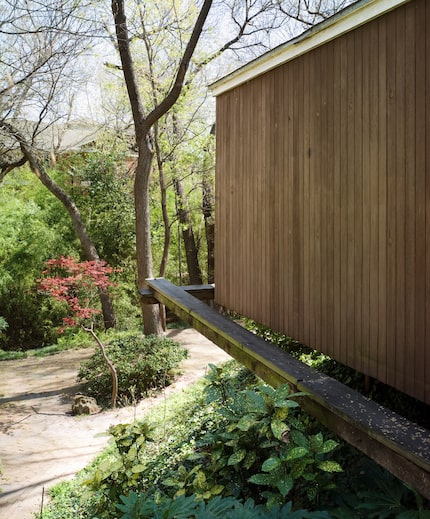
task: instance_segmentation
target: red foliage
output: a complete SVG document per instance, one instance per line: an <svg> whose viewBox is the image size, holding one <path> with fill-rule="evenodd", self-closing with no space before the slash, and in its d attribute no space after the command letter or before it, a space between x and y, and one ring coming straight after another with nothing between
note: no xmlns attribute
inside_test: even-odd
<svg viewBox="0 0 430 519"><path fill-rule="evenodd" d="M91 304L96 301L99 290L106 290L115 284L108 278L116 270L103 261L86 261L80 262L70 257L61 256L57 258L46 261L47 268L43 272L44 278L38 281L40 291L47 293L58 301L66 303L69 309L69 315L63 319L64 326L57 331L62 332L67 327L71 327L82 324L87 320L91 320L94 315L100 313L100 310Z"/></svg>

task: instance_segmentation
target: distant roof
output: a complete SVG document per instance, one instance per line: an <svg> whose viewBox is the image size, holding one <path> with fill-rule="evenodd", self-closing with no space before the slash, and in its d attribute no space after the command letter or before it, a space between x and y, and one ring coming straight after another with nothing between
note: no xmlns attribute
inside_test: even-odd
<svg viewBox="0 0 430 519"><path fill-rule="evenodd" d="M54 151L58 152L79 151L89 147L91 144L95 143L102 133L103 129L101 126L83 122L71 122L64 124L58 124L46 125L40 129L36 141L36 146L44 151ZM27 126L35 123L26 122Z"/></svg>
<svg viewBox="0 0 430 519"><path fill-rule="evenodd" d="M80 151L90 149L101 137L104 130L104 126L83 122L72 122L64 124L56 123L50 124L20 119L10 122L26 139L31 140L31 144L40 151L47 152L63 153L70 151ZM2 135L0 149L14 150L19 148L18 142L6 133Z"/></svg>
<svg viewBox="0 0 430 519"><path fill-rule="evenodd" d="M277 67L324 44L398 7L412 0L360 0L351 5L296 37L270 51L233 72L213 83L210 87L214 96L217 96L232 89Z"/></svg>
<svg viewBox="0 0 430 519"><path fill-rule="evenodd" d="M61 127L55 126L45 132L43 138L47 145L51 145L54 149L57 145L60 151L76 151L81 150L89 145L96 142L101 135L103 130L100 126L96 126L82 123L72 123Z"/></svg>

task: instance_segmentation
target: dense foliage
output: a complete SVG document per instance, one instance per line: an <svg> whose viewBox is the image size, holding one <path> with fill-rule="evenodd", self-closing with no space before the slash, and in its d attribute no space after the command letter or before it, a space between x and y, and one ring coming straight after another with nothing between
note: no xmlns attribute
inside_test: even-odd
<svg viewBox="0 0 430 519"><path fill-rule="evenodd" d="M61 322L62 311L59 305L37 292L35 281L40 275L48 258L61 254L76 253L76 244L70 223L57 200L50 196L38 182L28 171L22 170L5 180L0 190L0 313L10 325L0 337L0 348L7 350L23 350L54 343L57 337L57 329Z"/></svg>
<svg viewBox="0 0 430 519"><path fill-rule="evenodd" d="M38 292L36 282L41 275L47 260L54 257L67 256L84 259L70 219L63 205L45 189L34 175L24 167L9 174L1 184L0 195L0 313L10 325L0 337L0 348L7 350L26 350L56 343L58 336L57 331L62 322L63 306ZM123 269L114 276L118 284L118 297L114 301L118 327L123 329L137 326L139 315L138 300L134 276L134 220L130 181L121 153L96 152L62 159L49 171L57 183L71 195L81 210L86 226L105 260L109 260L112 267Z"/></svg>
<svg viewBox="0 0 430 519"><path fill-rule="evenodd" d="M61 324L63 308L51 299L38 292L36 282L50 257L69 256L85 260L71 221L64 207L38 180L26 167L11 172L2 182L0 192L0 313L9 325L0 338L0 348L9 351L27 350L54 344L58 339L57 330ZM54 166L45 165L52 177L69 195L79 208L87 230L102 259L121 272L114 274L118 285L113 302L118 329L134 329L141 321L136 282L134 212L132 191L133 181L133 161L118 138L114 144L108 141L96 151L61 157ZM175 171L170 170L170 162L164 165L167 185L167 209L171 220L167 224L170 231L170 246L165 276L179 284L188 282L184 248L181 235L182 225L176 217L177 201L171 177L183 177L203 273L206 275L204 224L201 210L202 194L199 188L202 177L209 178L213 171L208 164L208 151L202 154L201 147L209 149L207 142L214 137L206 135L193 148L190 144L186 154L175 154ZM158 271L163 251L165 232L161 210L159 189L155 177L151 190L152 233L156 271Z"/></svg>
<svg viewBox="0 0 430 519"><path fill-rule="evenodd" d="M135 255L134 213L132 187L132 173L127 165L127 156L122 152L109 151L99 151L80 156L71 157L60 163L68 189L71 193L85 220L87 229L94 243L101 258L113 267L122 268L133 263L131 259Z"/></svg>
<svg viewBox="0 0 430 519"><path fill-rule="evenodd" d="M134 518L212 517L257 518L329 518L339 519L398 518L429 519L428 503L400 482L333 436L300 410L286 386L275 389L263 384L247 371L231 363L221 369L212 366L206 384L199 383L180 399L178 395L140 422L116 426L110 429L114 442L112 447L74 482L61 484L53 490L54 502L44 513L45 519Z"/></svg>
<svg viewBox="0 0 430 519"><path fill-rule="evenodd" d="M149 391L162 388L172 383L174 377L178 372L178 367L181 361L188 356L188 351L170 338L164 337L133 335L120 337L112 340L106 346L106 353L115 366L118 377L118 401L124 405L128 405L148 395ZM95 397L100 403L107 402L111 391L111 376L101 353L98 349L91 359L82 363L78 375L78 379L85 382L85 392L89 395Z"/></svg>

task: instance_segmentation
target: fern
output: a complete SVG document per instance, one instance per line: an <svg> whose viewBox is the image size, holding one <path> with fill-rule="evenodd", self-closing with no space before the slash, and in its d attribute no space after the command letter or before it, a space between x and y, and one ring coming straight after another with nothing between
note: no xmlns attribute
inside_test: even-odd
<svg viewBox="0 0 430 519"><path fill-rule="evenodd" d="M223 498L218 496L207 502L197 500L195 496L186 496L182 495L175 499L165 497L157 499L153 496L139 495L131 491L128 497L122 496L121 500L123 504L116 504L117 508L123 513L121 519L329 519L328 513L324 511L320 512L309 512L305 510L299 510L293 511L291 501L281 508L278 504L269 510L263 505L255 505L253 499L248 499L244 504L232 497Z"/></svg>

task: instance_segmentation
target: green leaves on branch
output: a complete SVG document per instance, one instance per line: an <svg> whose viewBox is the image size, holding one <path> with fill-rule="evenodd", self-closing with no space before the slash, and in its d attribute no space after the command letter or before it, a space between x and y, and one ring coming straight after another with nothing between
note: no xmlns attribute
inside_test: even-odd
<svg viewBox="0 0 430 519"><path fill-rule="evenodd" d="M266 385L234 392L224 383L218 368L211 366L211 371L208 377L212 382L208 389L211 400L215 402L217 390L219 406L216 410L225 419L225 428L206 434L198 444L207 452L203 464L207 482L212 478L231 489L232 494L236 496L254 497L256 492L272 506L277 502L281 503L288 496L294 497L294 502L308 506L314 501L318 493L331 489L333 485L331 473L343 471L338 463L328 458L338 444L333 440L324 440L322 433L312 435L307 433L305 425L300 418L299 407L294 398L302 395L298 393L291 393L288 384L275 389ZM256 486L265 488L256 490Z"/></svg>
<svg viewBox="0 0 430 519"><path fill-rule="evenodd" d="M128 493L129 489L136 488L146 467L143 457L142 458L146 442L150 442L154 440L152 433L152 428L145 422L140 423L112 425L109 431L113 437L115 448L113 455L103 459L96 467L91 476L84 481L84 485L93 490L96 490L108 496L110 501L119 501L121 493Z"/></svg>

